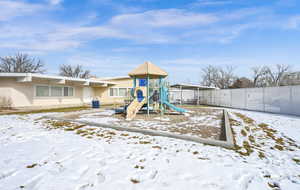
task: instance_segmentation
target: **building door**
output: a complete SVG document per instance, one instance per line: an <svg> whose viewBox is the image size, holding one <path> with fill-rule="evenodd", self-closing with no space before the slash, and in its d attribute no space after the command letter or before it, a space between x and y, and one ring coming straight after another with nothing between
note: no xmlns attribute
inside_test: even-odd
<svg viewBox="0 0 300 190"><path fill-rule="evenodd" d="M84 87L83 90L83 102L86 103L91 103L93 99L93 89L90 87Z"/></svg>

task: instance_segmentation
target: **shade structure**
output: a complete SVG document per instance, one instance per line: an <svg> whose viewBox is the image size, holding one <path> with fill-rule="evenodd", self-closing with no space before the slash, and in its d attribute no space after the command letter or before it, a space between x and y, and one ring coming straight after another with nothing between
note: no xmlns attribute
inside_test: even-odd
<svg viewBox="0 0 300 190"><path fill-rule="evenodd" d="M160 78L164 78L168 76L168 73L163 70L157 66L153 64L150 62L145 62L145 63L139 66L128 74L131 77L141 78L145 78L150 77L152 79Z"/></svg>

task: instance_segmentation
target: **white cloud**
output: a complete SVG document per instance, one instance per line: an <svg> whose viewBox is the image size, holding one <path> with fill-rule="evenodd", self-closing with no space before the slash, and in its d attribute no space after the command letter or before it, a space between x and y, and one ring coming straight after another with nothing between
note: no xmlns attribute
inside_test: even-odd
<svg viewBox="0 0 300 190"><path fill-rule="evenodd" d="M6 21L10 19L18 16L22 16L31 14L44 8L42 5L38 4L32 4L19 1L11 0L12 1L6 0L1 0L0 3L0 21Z"/></svg>
<svg viewBox="0 0 300 190"><path fill-rule="evenodd" d="M218 6L231 4L234 2L227 0L199 0L195 2L191 5L196 6Z"/></svg>
<svg viewBox="0 0 300 190"><path fill-rule="evenodd" d="M143 12L142 13L124 14L113 17L110 22L113 26L114 25L133 26L140 25L144 27L181 27L198 25L204 25L214 23L218 20L217 17L212 14L206 14L189 12L184 10L178 9L165 9L163 10L155 10Z"/></svg>
<svg viewBox="0 0 300 190"><path fill-rule="evenodd" d="M52 5L58 5L62 3L64 1L62 0L49 0L49 3Z"/></svg>
<svg viewBox="0 0 300 190"><path fill-rule="evenodd" d="M83 18L84 23L70 23L50 22L43 19L43 26L39 25L39 21L32 22L28 21L16 24L9 22L0 26L0 48L6 48L19 49L29 51L58 51L81 47L87 43L96 39L123 39L139 44L166 44L179 43L183 44L190 43L213 42L220 43L228 43L240 36L244 32L250 29L276 27L283 27L279 25L275 26L274 18L270 11L263 9L242 9L229 12L197 13L186 10L178 9L166 9L162 10L154 10L137 13L121 14L114 16L101 25L96 25L88 21L96 18ZM295 17L289 21L290 28L294 28L298 26L300 22L300 17ZM21 4L31 7L23 10L36 10L38 5L26 4ZM285 19L276 21L284 23ZM268 19L264 19L266 14L269 15ZM17 4L16 7L23 7Z"/></svg>
<svg viewBox="0 0 300 190"><path fill-rule="evenodd" d="M300 15L296 15L291 17L290 17L288 22L287 23L286 27L289 29L296 29L300 27Z"/></svg>
<svg viewBox="0 0 300 190"><path fill-rule="evenodd" d="M97 73L98 76L103 77L120 76L124 76L126 75L139 64L143 63L145 61L135 57L118 56L99 54L88 53L84 52L81 52L73 56L68 57L66 61L67 64L76 65L81 65L85 68L89 68L90 69L92 73Z"/></svg>

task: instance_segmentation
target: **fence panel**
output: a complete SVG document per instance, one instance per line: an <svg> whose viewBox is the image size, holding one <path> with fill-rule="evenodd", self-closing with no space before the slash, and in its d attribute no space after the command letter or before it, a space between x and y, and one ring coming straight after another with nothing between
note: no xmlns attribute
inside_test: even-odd
<svg viewBox="0 0 300 190"><path fill-rule="evenodd" d="M300 86L293 86L291 90L291 106L292 104L291 109L292 113L290 114L300 115Z"/></svg>
<svg viewBox="0 0 300 190"><path fill-rule="evenodd" d="M242 109L246 109L256 111L262 111L276 113L287 114L300 115L300 86L284 86L282 87L253 88L237 89L211 90L200 90L199 93L195 91L191 90L186 90L182 91L182 95L183 103L192 103L196 104L199 97L199 103L208 105L229 107ZM170 98L173 100L177 100L181 98L181 94L180 90L170 92Z"/></svg>
<svg viewBox="0 0 300 190"><path fill-rule="evenodd" d="M280 113L285 113L292 114L291 111L292 106L291 103L291 87L287 86L283 86L285 87L277 87L279 90L279 95Z"/></svg>
<svg viewBox="0 0 300 190"><path fill-rule="evenodd" d="M262 88L253 88L251 89L247 89L246 92L246 99L247 97L246 104L246 109L251 110L264 111L264 89Z"/></svg>
<svg viewBox="0 0 300 190"><path fill-rule="evenodd" d="M223 90L221 91L220 92L220 106L230 107L231 105L231 91L229 90Z"/></svg>
<svg viewBox="0 0 300 190"><path fill-rule="evenodd" d="M232 95L231 93L232 96L231 101L232 99L231 106L234 108L246 109L246 105L245 104L246 102L245 97L246 93L245 89L232 89L231 91Z"/></svg>
<svg viewBox="0 0 300 190"><path fill-rule="evenodd" d="M268 112L276 113L280 113L281 108L280 95L280 89L276 87L268 87L270 88L265 88L265 94L264 92L265 102L265 111Z"/></svg>

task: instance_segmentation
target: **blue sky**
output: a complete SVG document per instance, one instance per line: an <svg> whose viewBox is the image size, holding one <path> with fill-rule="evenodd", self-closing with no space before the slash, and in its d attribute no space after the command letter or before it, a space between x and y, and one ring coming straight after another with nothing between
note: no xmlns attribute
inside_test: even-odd
<svg viewBox="0 0 300 190"><path fill-rule="evenodd" d="M24 52L41 58L46 64L48 73L53 74L57 73L60 64L80 64L100 77L126 75L129 71L145 61L150 61L165 69L169 73L171 82L199 82L201 68L209 64L218 66L232 65L236 68L235 73L240 76L251 76L250 68L259 65L288 64L292 65L293 70L300 70L300 0L294 0L139 0L10 0L0 0L0 56L11 55L17 52Z"/></svg>

